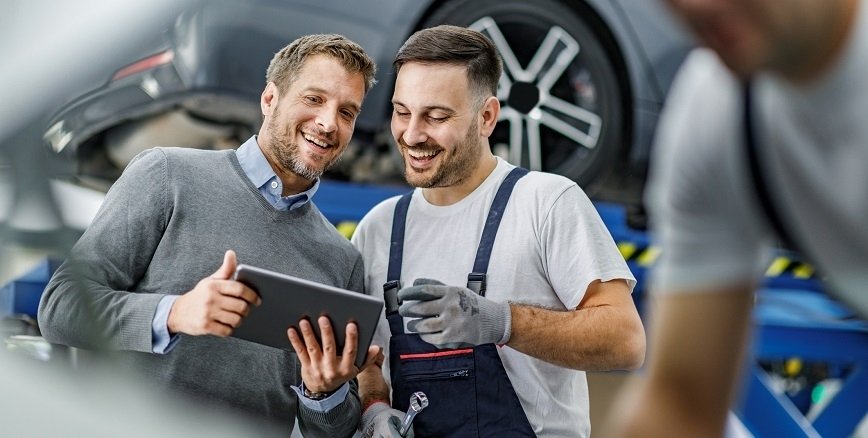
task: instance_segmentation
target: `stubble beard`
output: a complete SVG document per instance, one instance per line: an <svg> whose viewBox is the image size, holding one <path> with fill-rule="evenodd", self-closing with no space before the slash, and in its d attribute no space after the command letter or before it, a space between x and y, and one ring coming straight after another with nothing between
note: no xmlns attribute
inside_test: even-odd
<svg viewBox="0 0 868 438"><path fill-rule="evenodd" d="M412 169L405 155L401 154L404 160L404 172L405 180L412 186L420 188L433 188L454 186L463 182L471 176L478 165L480 161L479 149L480 145L476 139L477 123L473 123L460 143L456 145L451 156L442 161L439 167L435 169L434 174L428 177L420 174ZM428 149L442 149L437 143L431 142L414 146L415 148ZM399 137L399 145L405 150L409 148Z"/></svg>
<svg viewBox="0 0 868 438"><path fill-rule="evenodd" d="M269 121L269 130L272 134L268 147L280 167L290 171L307 180L314 180L320 178L324 172L338 162L342 155L337 156L318 169L307 165L300 156L302 152L298 144L291 140L292 136L288 127L281 131L276 121L278 115L276 111L274 115ZM314 156L315 159L321 162L324 158Z"/></svg>

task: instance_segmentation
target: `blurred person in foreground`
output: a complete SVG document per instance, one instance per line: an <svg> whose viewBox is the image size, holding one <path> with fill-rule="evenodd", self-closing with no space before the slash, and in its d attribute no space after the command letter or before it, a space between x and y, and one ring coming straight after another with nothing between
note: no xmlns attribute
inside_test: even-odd
<svg viewBox="0 0 868 438"><path fill-rule="evenodd" d="M631 295L634 278L589 198L573 181L560 176L517 168L492 154L489 142L501 109L496 94L503 66L493 43L480 32L453 26L438 26L414 33L395 57L396 78L391 129L404 163L406 179L416 190L380 203L361 222L352 240L365 258L365 282L369 294L385 297L387 310L374 339L389 340L385 370L392 392L378 367L369 367L358 376L364 409L362 435L394 437L412 392L423 391L430 404L412 423L416 436L588 436L590 432L588 388L585 371L638 368L644 359L645 334Z"/></svg>
<svg viewBox="0 0 868 438"><path fill-rule="evenodd" d="M739 378L739 372L748 344L754 295L769 251L777 239L806 256L828 277L832 291L862 316L868 315L868 227L868 122L868 10L857 0L670 0L671 8L689 25L706 47L689 55L674 84L660 126L646 202L663 253L656 266L652 286L654 297L647 375L624 392L611 420L622 436L721 436Z"/></svg>
<svg viewBox="0 0 868 438"><path fill-rule="evenodd" d="M120 350L119 360L141 370L156 383L281 424L291 431L297 417L301 432L311 436L349 436L356 427L360 413L354 364L357 329L354 324L334 329L346 331L348 349L337 353L327 317L317 322L324 331L322 347L318 344L307 321L287 333L298 354L229 337L259 299L253 290L231 279L238 261L363 293L363 264L359 253L340 235L311 202L322 173L337 160L347 146L366 93L374 82L375 64L360 46L339 35L308 35L293 42L275 54L266 72L266 83L260 102L264 120L260 132L235 150L211 151L159 147L140 153L111 188L97 216L50 281L40 303L38 317L43 336L51 342L87 349ZM372 346L370 361L375 360L380 350Z"/></svg>

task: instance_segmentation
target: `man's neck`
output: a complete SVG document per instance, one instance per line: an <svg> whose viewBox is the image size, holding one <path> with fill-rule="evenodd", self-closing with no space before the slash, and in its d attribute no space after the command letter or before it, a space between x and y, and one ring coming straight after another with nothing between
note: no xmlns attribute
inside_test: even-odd
<svg viewBox="0 0 868 438"><path fill-rule="evenodd" d="M271 152L260 144L260 139L264 139L261 131L257 141L257 145L270 166L275 175L280 179L283 186L281 196L284 197L298 194L309 189L313 186L314 181L304 178L290 170L284 170L272 156Z"/></svg>

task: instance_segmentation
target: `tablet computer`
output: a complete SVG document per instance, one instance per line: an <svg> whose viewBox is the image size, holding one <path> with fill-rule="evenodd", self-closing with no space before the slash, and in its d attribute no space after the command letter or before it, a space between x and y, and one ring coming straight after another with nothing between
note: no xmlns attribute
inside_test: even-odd
<svg viewBox="0 0 868 438"><path fill-rule="evenodd" d="M237 266L233 279L245 284L259 294L262 301L260 307L252 306L248 315L234 331L232 336L265 345L294 351L287 335L288 328L294 326L297 330L299 321L304 318L309 320L318 340L321 345L321 336L317 320L320 315L327 315L331 321L339 354L343 351L346 334L345 329L347 323L351 321L356 323L358 330L358 352L355 363L359 368L364 362L384 305L383 299L256 267L242 264Z"/></svg>

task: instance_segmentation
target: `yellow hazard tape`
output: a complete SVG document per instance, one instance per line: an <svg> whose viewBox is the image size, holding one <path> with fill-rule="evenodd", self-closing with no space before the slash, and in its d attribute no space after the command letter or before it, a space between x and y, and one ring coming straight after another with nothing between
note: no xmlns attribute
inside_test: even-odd
<svg viewBox="0 0 868 438"><path fill-rule="evenodd" d="M788 274L799 279L811 279L815 277L816 273L813 267L805 263L782 256L777 256L770 264L765 273L765 277L776 277ZM661 251L659 247L650 245L640 246L628 241L615 242L619 251L626 261L630 261L634 262L641 267L647 268L653 265L659 257ZM351 238L356 229L358 223L354 221L343 221L335 225L338 232L348 239Z"/></svg>
<svg viewBox="0 0 868 438"><path fill-rule="evenodd" d="M635 261L640 266L645 267L649 267L658 259L660 252L660 248L653 246L638 246L631 242L622 241L624 242L617 242L617 246L621 254L626 261Z"/></svg>
<svg viewBox="0 0 868 438"><path fill-rule="evenodd" d="M339 233L348 239L351 238L357 226L357 223L353 221L343 221L335 225L336 228Z"/></svg>
<svg viewBox="0 0 868 438"><path fill-rule="evenodd" d="M798 279L810 279L815 277L816 273L813 267L803 262L783 256L776 256L766 271L765 275L768 277L776 277L789 274Z"/></svg>
<svg viewBox="0 0 868 438"><path fill-rule="evenodd" d="M778 277L788 275L798 279L812 279L816 277L816 273L813 267L803 262L783 256L777 256L772 260L765 273L765 277ZM632 262L641 267L648 268L654 264L661 254L661 248L649 245L643 246L627 241L617 242L617 248L626 261Z"/></svg>

